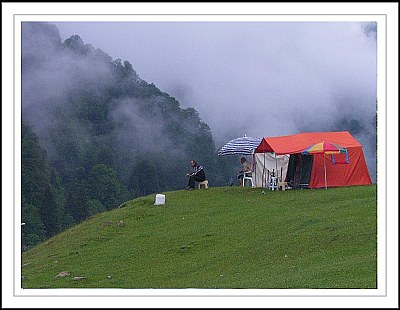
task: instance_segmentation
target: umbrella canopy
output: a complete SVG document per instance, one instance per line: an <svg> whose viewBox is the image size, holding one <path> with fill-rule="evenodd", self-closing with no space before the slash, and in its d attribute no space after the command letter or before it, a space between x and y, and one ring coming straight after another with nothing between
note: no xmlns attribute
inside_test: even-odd
<svg viewBox="0 0 400 310"><path fill-rule="evenodd" d="M307 148L301 153L304 154L309 155L318 154L334 154L345 153L346 149L334 143L325 141L322 141L322 142L314 144Z"/></svg>
<svg viewBox="0 0 400 310"><path fill-rule="evenodd" d="M346 153L347 155L347 150L340 146L334 143L325 141L322 141L322 142L314 144L302 151L302 154L306 155L323 154L324 158L324 169L325 185L325 189L327 189L327 182L326 169L325 154L335 154Z"/></svg>
<svg viewBox="0 0 400 310"><path fill-rule="evenodd" d="M239 138L233 139L226 143L218 152L218 156L232 155L237 154L248 155L252 155L254 151L258 146L260 143L262 139L261 138L257 138L245 136Z"/></svg>

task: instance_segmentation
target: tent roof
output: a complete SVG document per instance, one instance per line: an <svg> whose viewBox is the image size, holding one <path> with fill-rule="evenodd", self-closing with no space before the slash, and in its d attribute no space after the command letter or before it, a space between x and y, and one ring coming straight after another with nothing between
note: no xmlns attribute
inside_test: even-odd
<svg viewBox="0 0 400 310"><path fill-rule="evenodd" d="M305 149L313 144L315 144L324 141L335 143L344 148L355 147L361 147L361 144L347 131L343 131L339 132L309 132L286 136L272 137L264 137L255 151L256 153L273 152L278 155L301 153Z"/></svg>

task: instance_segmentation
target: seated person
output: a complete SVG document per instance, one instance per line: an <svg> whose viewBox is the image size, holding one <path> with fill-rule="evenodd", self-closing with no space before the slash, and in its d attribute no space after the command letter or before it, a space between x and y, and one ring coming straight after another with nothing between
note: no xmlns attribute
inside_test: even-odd
<svg viewBox="0 0 400 310"><path fill-rule="evenodd" d="M244 176L244 172L252 172L251 163L248 162L245 157L242 157L241 159L242 169L239 173L237 177L238 177L239 182L239 186L244 186L244 182L243 178Z"/></svg>
<svg viewBox="0 0 400 310"><path fill-rule="evenodd" d="M197 182L201 182L205 181L205 174L203 166L196 164L198 163L194 160L192 160L191 159L190 164L192 168L192 172L190 173L186 173L186 177L187 175L189 178L187 190L194 190L196 180Z"/></svg>

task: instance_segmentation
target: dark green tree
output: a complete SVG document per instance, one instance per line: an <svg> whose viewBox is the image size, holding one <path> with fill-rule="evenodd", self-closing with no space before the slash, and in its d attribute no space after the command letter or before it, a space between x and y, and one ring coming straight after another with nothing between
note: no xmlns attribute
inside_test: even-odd
<svg viewBox="0 0 400 310"><path fill-rule="evenodd" d="M89 216L92 216L98 213L104 212L107 211L106 207L99 201L95 199L89 199L87 204L88 208L88 209Z"/></svg>
<svg viewBox="0 0 400 310"><path fill-rule="evenodd" d="M39 211L37 207L33 205L22 202L22 223L24 223L21 229L22 231L22 246L23 250L30 247L35 245L45 240L46 238L46 232L42 220L41 220Z"/></svg>
<svg viewBox="0 0 400 310"><path fill-rule="evenodd" d="M157 170L157 161L154 160L154 158L148 158L140 157L134 164L132 170L131 176L129 180L129 188L132 194L136 197L148 195L152 193L160 191L160 178L162 177Z"/></svg>
<svg viewBox="0 0 400 310"><path fill-rule="evenodd" d="M21 170L21 177L22 194L24 199L27 204L31 204L38 206L42 201L44 190L49 181L49 177L50 173L45 151L41 148L38 137L34 133L31 128L27 126L23 123L21 133L22 133L21 152L21 161L22 165Z"/></svg>
<svg viewBox="0 0 400 310"><path fill-rule="evenodd" d="M103 164L93 166L87 177L88 198L99 201L108 211L119 206L123 201L127 197L124 197L124 191L119 181L118 181L116 173L113 168L107 166Z"/></svg>
<svg viewBox="0 0 400 310"><path fill-rule="evenodd" d="M67 215L65 211L65 203L64 190L59 181L56 171L49 165L46 153L40 145L38 137L33 133L32 129L23 123L22 126L22 150L21 154L22 158L21 180L22 196L22 218L25 223L24 230L24 237L30 240L23 240L25 244L31 245L35 242L42 241L44 236L50 237L73 224L72 218Z"/></svg>
<svg viewBox="0 0 400 310"><path fill-rule="evenodd" d="M87 175L85 170L83 167L79 167L71 174L71 178L68 182L66 189L67 194L66 201L66 209L69 214L74 218L75 222L81 222L85 220L89 216L88 205L89 196L87 183L86 180Z"/></svg>

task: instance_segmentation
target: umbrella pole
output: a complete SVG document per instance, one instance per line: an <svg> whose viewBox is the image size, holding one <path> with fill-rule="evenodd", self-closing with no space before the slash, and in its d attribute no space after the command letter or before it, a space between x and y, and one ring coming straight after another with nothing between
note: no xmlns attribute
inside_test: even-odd
<svg viewBox="0 0 400 310"><path fill-rule="evenodd" d="M326 165L325 154L323 154L324 158L324 170L325 184L325 189L327 189L327 182L326 169Z"/></svg>

